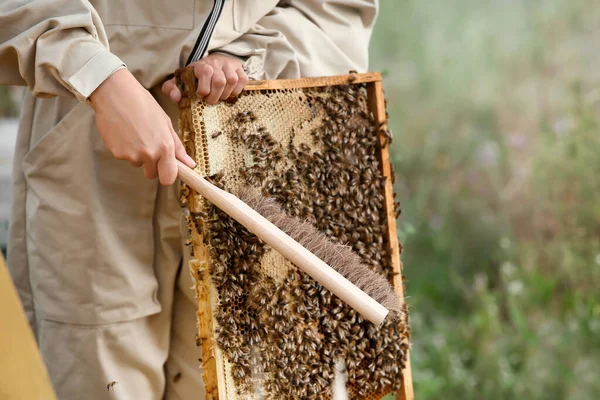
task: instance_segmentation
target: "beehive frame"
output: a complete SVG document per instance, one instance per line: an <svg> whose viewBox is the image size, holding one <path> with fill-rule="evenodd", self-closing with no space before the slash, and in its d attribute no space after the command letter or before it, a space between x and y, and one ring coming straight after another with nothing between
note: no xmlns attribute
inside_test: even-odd
<svg viewBox="0 0 600 400"><path fill-rule="evenodd" d="M353 74L330 77L266 81L250 81L244 91L261 91L314 88L339 85L361 83L366 85L369 110L372 114L375 122L379 128L378 155L381 172L385 179L384 193L387 221L386 244L392 259L393 275L393 283L400 298L404 299L402 276L402 264L400 258L401 247L397 239L392 174L387 134L387 119L382 78L380 73L367 73L365 74ZM213 323L212 306L217 300L214 290L211 286L211 278L206 266L192 261L190 266L196 282L196 291L198 300L199 342L201 342L203 357L204 378L207 399L214 400L223 398L224 377L218 371L223 356L216 343ZM192 68L177 70L178 83L184 95L180 105L180 129L184 134L184 142L189 143L185 136L191 132L191 102L197 101L195 95L196 83ZM410 362L408 358L403 373L401 389L396 392L396 400L410 400L414 399ZM192 230L192 251L196 259L208 259L207 249L202 245L202 238L197 231ZM190 209L194 209L195 196L188 196ZM188 146L187 150L193 155L194 149Z"/></svg>

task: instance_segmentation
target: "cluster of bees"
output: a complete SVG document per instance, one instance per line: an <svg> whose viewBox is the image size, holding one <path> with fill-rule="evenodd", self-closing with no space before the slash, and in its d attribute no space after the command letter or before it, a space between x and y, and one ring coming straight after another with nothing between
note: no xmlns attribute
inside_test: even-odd
<svg viewBox="0 0 600 400"><path fill-rule="evenodd" d="M211 257L210 274L219 295L219 303L215 314L217 343L232 367L231 372L239 394L257 393L257 375L260 379L260 398L293 399L316 399L330 397L338 360L344 360L348 384L353 398L382 394L399 389L408 348L409 330L406 310L399 322L386 321L381 327L376 327L300 270L292 269L281 283L261 272L261 259L268 249L264 243L216 207L207 204L202 211L193 213L192 218L196 229L200 230ZM253 158L251 165L238 172L247 184L261 189L264 195L275 198L287 213L310 222L334 241L350 246L373 271L392 277L392 260L386 243L387 219L383 197L385 180L380 170L378 128L367 108L366 91L362 83L303 90L310 106L325 113L322 124L312 132L313 149L306 144L295 146L292 138L286 146L276 142L253 112L240 112L223 132ZM215 184L228 190L223 175L209 177Z"/></svg>

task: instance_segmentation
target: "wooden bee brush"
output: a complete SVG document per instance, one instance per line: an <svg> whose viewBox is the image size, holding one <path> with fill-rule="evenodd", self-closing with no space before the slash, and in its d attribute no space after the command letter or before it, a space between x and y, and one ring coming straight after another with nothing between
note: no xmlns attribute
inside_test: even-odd
<svg viewBox="0 0 600 400"><path fill-rule="evenodd" d="M380 325L389 313L395 318L401 312L401 303L393 288L387 280L361 263L360 258L347 246L336 244L312 225L297 218L288 216L279 206L275 200L264 197L258 190L247 188L239 193L239 198L213 185L184 164L178 161L178 178L238 222L297 266L375 325Z"/></svg>

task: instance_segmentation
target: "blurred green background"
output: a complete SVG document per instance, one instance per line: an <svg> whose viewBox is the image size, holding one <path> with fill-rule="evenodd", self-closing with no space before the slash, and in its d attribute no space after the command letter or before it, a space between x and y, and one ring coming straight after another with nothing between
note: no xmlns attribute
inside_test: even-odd
<svg viewBox="0 0 600 400"><path fill-rule="evenodd" d="M592 0L503 0L398 0L381 2L381 13L372 44L372 70L383 70L391 124L395 138L391 148L397 176L396 187L403 209L398 231L405 248L403 255L413 335L412 362L417 399L600 399L600 2Z"/></svg>
<svg viewBox="0 0 600 400"><path fill-rule="evenodd" d="M381 2L381 12L372 45L372 70L384 71L391 127L395 136L391 149L397 175L396 190L404 208L398 231L405 248L403 255L413 336L411 353L416 399L600 399L600 134L600 2L593 0L389 0ZM6 89L0 88L0 116L15 114L14 105L7 101Z"/></svg>

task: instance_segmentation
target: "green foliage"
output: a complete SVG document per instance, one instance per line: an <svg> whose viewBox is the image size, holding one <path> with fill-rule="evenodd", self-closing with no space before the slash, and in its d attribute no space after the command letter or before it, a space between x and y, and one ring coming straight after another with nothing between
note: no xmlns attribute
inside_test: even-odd
<svg viewBox="0 0 600 400"><path fill-rule="evenodd" d="M7 86L0 86L0 118L15 117L18 113L18 106L11 97L9 92L10 88Z"/></svg>
<svg viewBox="0 0 600 400"><path fill-rule="evenodd" d="M600 240L600 122L599 105L600 3L589 0L502 1L458 0L380 2L382 9L372 44L372 70L386 70L385 85L392 128L396 136L391 148L397 176L396 189L404 206L398 232L406 250L403 255L413 330L412 362L416 395L420 399L600 399Z"/></svg>

